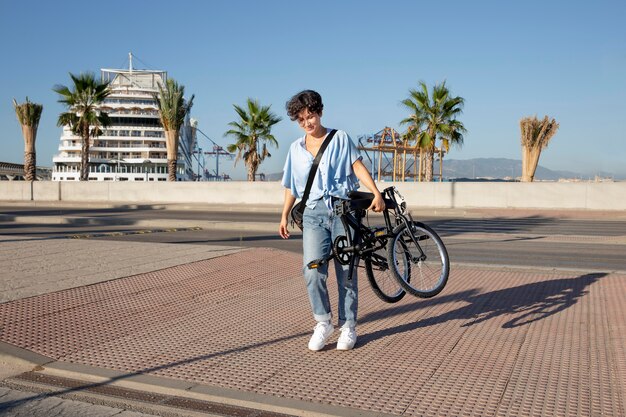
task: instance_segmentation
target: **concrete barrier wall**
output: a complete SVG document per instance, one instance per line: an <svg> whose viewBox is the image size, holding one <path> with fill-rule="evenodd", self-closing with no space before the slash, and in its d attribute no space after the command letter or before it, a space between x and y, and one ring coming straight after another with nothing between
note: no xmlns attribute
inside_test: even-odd
<svg viewBox="0 0 626 417"><path fill-rule="evenodd" d="M283 200L284 190L278 182L257 182L253 183L241 181L223 182L153 182L149 183L133 182L63 182L41 181L32 182L16 181L0 182L0 201L56 201L79 202L128 203L136 204L147 203L233 204L268 205L281 205ZM385 183L378 183L380 189L393 185L397 187L410 206L434 208L528 208L626 210L626 182L604 183L567 183L545 182L527 183L483 182Z"/></svg>
<svg viewBox="0 0 626 417"><path fill-rule="evenodd" d="M464 182L460 183L429 183L425 184L403 183L394 184L410 204L426 207L455 208L523 208L579 209L610 210L626 210L626 182L608 183L558 183L554 182L522 183L505 183Z"/></svg>
<svg viewBox="0 0 626 417"><path fill-rule="evenodd" d="M15 201L29 201L32 199L31 184L30 182L22 181L2 181L0 184L0 200Z"/></svg>

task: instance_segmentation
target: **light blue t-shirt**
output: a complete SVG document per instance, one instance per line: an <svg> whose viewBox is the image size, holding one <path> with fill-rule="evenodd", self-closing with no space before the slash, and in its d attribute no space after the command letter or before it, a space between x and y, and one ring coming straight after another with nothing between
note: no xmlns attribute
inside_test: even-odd
<svg viewBox="0 0 626 417"><path fill-rule="evenodd" d="M347 199L349 192L359 188L359 183L351 165L362 158L353 142L345 131L338 130L323 154L307 201L307 206L313 208L317 200L323 197L326 204L330 209L330 196ZM309 173L315 157L305 149L305 135L292 143L287 156L282 181L282 185L290 190L292 195L297 198L302 198L306 185ZM327 129L329 134L331 129Z"/></svg>

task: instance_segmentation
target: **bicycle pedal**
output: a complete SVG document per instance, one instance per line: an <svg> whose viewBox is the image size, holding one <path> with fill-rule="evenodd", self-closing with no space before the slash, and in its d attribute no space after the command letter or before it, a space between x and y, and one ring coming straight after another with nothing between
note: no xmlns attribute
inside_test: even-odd
<svg viewBox="0 0 626 417"><path fill-rule="evenodd" d="M324 264L324 260L322 259L317 259L319 260L315 260L308 263L307 266L310 269L316 269L323 265Z"/></svg>
<svg viewBox="0 0 626 417"><path fill-rule="evenodd" d="M387 233L387 229L385 228L379 228L374 230L374 236L377 237L385 236Z"/></svg>

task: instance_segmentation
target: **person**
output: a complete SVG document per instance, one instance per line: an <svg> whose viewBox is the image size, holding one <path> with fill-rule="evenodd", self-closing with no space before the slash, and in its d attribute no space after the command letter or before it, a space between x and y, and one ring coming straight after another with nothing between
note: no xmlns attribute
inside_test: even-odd
<svg viewBox="0 0 626 417"><path fill-rule="evenodd" d="M327 289L328 263L312 270L307 267L308 262L326 257L331 253L335 238L346 233L339 217L332 210L335 199L347 199L349 192L357 189L361 183L375 195L369 209L380 213L385 207L383 199L353 142L345 131L338 130L322 155L303 215L303 272L314 319L317 323L308 344L310 350L319 351L326 345L334 330L330 303ZM282 214L279 230L280 235L284 240L290 237L288 227L291 210L297 198L302 197L314 158L331 129L322 125L323 104L320 94L311 90L305 90L293 96L286 104L287 113L292 121L296 121L305 133L291 144L285 163L282 184L285 188ZM349 350L353 348L357 339L356 329L358 300L357 278L355 273L351 280L348 276L348 268L335 260L334 264L338 285L338 324L341 330L336 349Z"/></svg>

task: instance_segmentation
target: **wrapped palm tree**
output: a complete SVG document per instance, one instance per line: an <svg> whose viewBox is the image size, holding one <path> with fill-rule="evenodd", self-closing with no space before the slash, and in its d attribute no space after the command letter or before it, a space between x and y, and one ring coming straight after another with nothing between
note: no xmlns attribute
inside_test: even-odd
<svg viewBox="0 0 626 417"><path fill-rule="evenodd" d="M160 120L166 135L167 158L168 170L168 181L176 181L176 176L180 128L183 124L186 116L190 110L193 104L194 94L187 103L184 99L184 86L177 83L174 79L171 78L166 81L165 86L158 84L159 93L154 95L158 108L160 116Z"/></svg>
<svg viewBox="0 0 626 417"><path fill-rule="evenodd" d="M442 141L442 146L447 147L452 144L462 145L463 138L462 133L466 131L463 125L456 117L461 114L464 102L462 97L452 97L444 82L433 87L431 93L425 83L421 81L418 89L412 89L408 98L401 102L411 112L410 116L404 119L399 123L408 125L410 129L407 133L416 141L416 145L420 150L420 180L424 171L424 181L432 181L433 175L434 154L437 140Z"/></svg>
<svg viewBox="0 0 626 417"><path fill-rule="evenodd" d="M36 180L36 150L35 146L37 131L43 108L42 104L32 103L27 96L26 102L19 104L13 98L13 102L17 118L21 126L23 136L25 145L24 154L24 162L25 178L28 182Z"/></svg>
<svg viewBox="0 0 626 417"><path fill-rule="evenodd" d="M77 76L70 73L73 84L72 88L62 85L56 86L52 89L62 97L58 101L66 106L68 111L60 114L57 122L58 126L69 126L73 134L80 136L82 141L80 171L80 181L87 181L89 174L89 150L92 139L102 134L101 127L108 127L111 123L107 114L98 110L98 106L110 95L109 84L106 82L98 82L93 73L84 73Z"/></svg>
<svg viewBox="0 0 626 417"><path fill-rule="evenodd" d="M237 105L233 105L240 120L228 123L232 128L225 133L224 136L231 136L236 139L236 143L228 145L227 150L233 154L237 150L236 162L243 159L248 171L248 181L255 181L258 168L264 159L271 156L267 148L268 143L274 146L278 146L278 142L271 133L271 127L283 119L273 114L270 110L271 106L262 106L255 100L248 98L247 103L247 110Z"/></svg>
<svg viewBox="0 0 626 417"><path fill-rule="evenodd" d="M522 182L533 182L534 176L538 163L541 152L548 144L551 139L557 132L559 125L554 118L550 120L546 115L542 121L535 116L522 118L520 122L522 153Z"/></svg>

